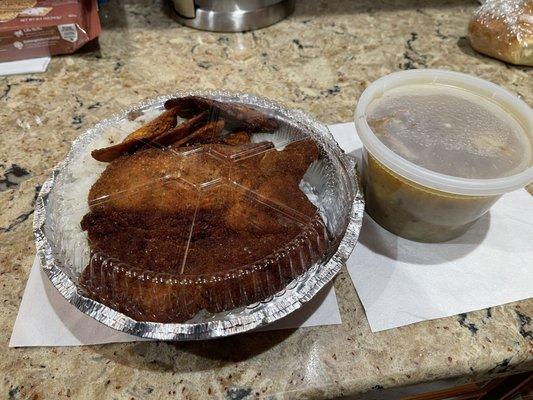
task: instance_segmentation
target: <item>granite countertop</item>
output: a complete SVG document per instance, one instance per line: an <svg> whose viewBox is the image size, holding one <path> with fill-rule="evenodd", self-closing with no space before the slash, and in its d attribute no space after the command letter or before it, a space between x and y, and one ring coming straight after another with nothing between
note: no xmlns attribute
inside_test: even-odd
<svg viewBox="0 0 533 400"><path fill-rule="evenodd" d="M214 398L245 399L258 397L283 398L328 398L437 380L479 381L504 374L533 368L533 300L529 300L372 334L353 285L344 268L335 281L343 325L242 335L220 340L189 343L144 342L86 347L9 349L7 345L34 255L32 224L34 200L50 169L64 157L75 137L98 120L144 98L183 88L220 88L251 91L307 111L327 123L351 121L357 97L370 82L392 71L413 68L447 68L462 71L493 81L533 103L532 69L510 66L474 53L464 38L468 20L476 5L474 1L370 0L347 1L301 0L291 18L271 27L246 34L205 33L182 27L165 16L159 2L144 0L112 1L102 9L103 30L99 46L90 46L78 54L53 58L46 74L0 77L0 208L0 352L0 395L10 399L87 398L153 399L168 398Z"/></svg>

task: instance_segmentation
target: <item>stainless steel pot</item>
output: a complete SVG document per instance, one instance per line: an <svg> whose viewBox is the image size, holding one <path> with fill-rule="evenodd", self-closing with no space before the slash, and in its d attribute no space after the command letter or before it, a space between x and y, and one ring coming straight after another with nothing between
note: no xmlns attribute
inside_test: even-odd
<svg viewBox="0 0 533 400"><path fill-rule="evenodd" d="M212 31L231 32L245 31L257 29L276 23L289 15L294 9L294 0L171 0L172 12L175 19L184 25L199 29Z"/></svg>

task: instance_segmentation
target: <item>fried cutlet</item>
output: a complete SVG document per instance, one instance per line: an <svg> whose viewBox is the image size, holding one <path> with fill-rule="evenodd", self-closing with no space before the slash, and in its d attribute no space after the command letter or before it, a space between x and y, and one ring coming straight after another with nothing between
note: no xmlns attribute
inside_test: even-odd
<svg viewBox="0 0 533 400"><path fill-rule="evenodd" d="M319 156L318 146L310 139L289 144L280 152L270 142L252 143L239 139L236 144L211 143L167 149L149 148L121 156L110 163L88 193L90 210L81 221L82 230L87 231L92 258L80 277L80 284L89 296L137 320L164 322L184 322L204 309L213 313L253 303L274 294L322 257L327 249L327 234L316 208L298 187L307 167Z"/></svg>

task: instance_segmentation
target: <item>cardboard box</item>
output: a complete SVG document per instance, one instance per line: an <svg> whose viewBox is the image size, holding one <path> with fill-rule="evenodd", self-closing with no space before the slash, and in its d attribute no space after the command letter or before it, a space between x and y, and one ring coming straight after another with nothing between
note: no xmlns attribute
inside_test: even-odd
<svg viewBox="0 0 533 400"><path fill-rule="evenodd" d="M96 0L1 0L0 5L0 62L60 54L72 53L99 35L101 30Z"/></svg>

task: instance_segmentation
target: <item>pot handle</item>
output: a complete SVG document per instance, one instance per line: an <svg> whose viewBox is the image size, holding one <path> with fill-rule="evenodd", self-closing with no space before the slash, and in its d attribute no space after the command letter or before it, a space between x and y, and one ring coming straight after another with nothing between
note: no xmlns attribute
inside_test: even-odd
<svg viewBox="0 0 533 400"><path fill-rule="evenodd" d="M185 18L195 18L196 14L195 5L195 1L193 0L173 0L174 7L176 12L181 16Z"/></svg>

